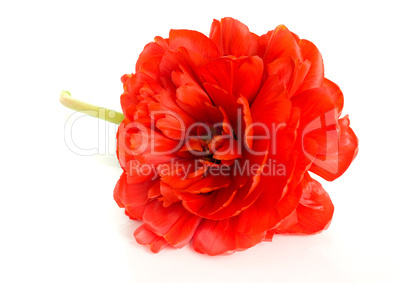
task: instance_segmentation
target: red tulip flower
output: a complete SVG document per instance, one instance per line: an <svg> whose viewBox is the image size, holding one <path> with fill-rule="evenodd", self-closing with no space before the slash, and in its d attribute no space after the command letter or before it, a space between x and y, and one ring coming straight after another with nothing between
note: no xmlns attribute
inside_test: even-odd
<svg viewBox="0 0 402 283"><path fill-rule="evenodd" d="M226 254L247 249L262 241L271 241L274 234L314 234L327 228L331 221L334 209L331 199L320 184L310 176L311 172L331 182L343 174L357 154L358 140L349 125L348 116L341 118L343 94L337 85L324 77L323 61L320 53L314 44L297 36L282 25L260 37L254 34L242 23L231 18L224 18L220 21L213 20L209 37L193 30L171 30L168 38L155 37L155 41L147 44L137 60L135 73L122 76L124 90L121 100L124 117L117 134L117 153L123 172L114 190L114 198L131 219L139 220L143 223L134 233L137 242L148 246L155 253L167 246L180 248L191 242L195 251L212 255Z"/></svg>

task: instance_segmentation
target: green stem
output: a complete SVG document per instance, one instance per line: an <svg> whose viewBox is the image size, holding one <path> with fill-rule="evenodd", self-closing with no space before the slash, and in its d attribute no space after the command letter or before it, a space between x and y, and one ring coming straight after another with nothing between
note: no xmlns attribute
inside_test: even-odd
<svg viewBox="0 0 402 283"><path fill-rule="evenodd" d="M119 124L124 120L124 116L122 113L111 110L101 107L100 107L87 103L77 100L71 97L71 94L67 91L62 91L60 95L60 102L66 107L79 112L101 119L105 120L112 123Z"/></svg>

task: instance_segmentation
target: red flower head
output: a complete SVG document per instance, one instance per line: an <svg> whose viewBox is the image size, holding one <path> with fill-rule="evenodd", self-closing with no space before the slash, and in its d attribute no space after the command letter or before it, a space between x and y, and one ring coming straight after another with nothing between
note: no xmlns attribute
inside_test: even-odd
<svg viewBox="0 0 402 283"><path fill-rule="evenodd" d="M134 233L137 242L149 246L154 253L169 245L180 249L191 241L196 252L216 255L245 250L264 240L270 241L274 234L313 234L327 228L332 218L333 206L329 196L318 182L310 177L309 171L331 181L343 174L357 154L357 139L349 124L348 116L340 118L343 102L342 92L336 84L325 78L322 57L314 44L297 36L282 25L260 37L251 33L244 24L231 18L213 21L209 37L192 30L171 30L167 40L156 36L155 41L146 45L137 62L135 74L123 75L124 92L120 98L125 120L119 126L117 155L124 171L114 190L115 200L130 218L140 220L143 224Z"/></svg>

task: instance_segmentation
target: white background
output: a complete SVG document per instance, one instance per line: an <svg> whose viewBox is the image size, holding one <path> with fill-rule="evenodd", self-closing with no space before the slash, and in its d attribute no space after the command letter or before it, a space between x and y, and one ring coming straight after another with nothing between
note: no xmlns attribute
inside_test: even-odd
<svg viewBox="0 0 402 283"><path fill-rule="evenodd" d="M402 23L398 1L240 1L142 1L2 1L0 5L0 90L1 108L0 249L0 282L401 282L401 234L402 170L401 137ZM64 126L73 112L61 106L58 101L59 91L68 90L76 98L120 111L119 97L122 92L121 75L133 72L136 60L144 45L158 35L167 37L170 28L194 29L208 34L211 21L225 16L232 16L247 24L252 31L260 35L282 23L299 36L315 43L323 54L327 77L341 86L345 96L344 114L350 114L351 124L360 140L360 152L350 169L334 183L323 182L336 207L331 227L322 234L305 237L275 236L272 243L262 243L251 249L229 256L209 257L195 253L189 246L180 250L166 249L156 255L136 243L131 234L139 224L129 220L113 201L112 192L121 172L114 154L114 125L107 125L89 117L81 118L74 124L72 138L82 148L95 148L100 154L91 156L82 156L74 153L65 145Z"/></svg>

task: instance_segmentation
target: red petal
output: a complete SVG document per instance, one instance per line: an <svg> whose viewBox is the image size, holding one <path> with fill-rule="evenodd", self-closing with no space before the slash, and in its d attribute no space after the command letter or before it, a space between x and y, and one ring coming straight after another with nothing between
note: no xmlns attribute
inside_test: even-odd
<svg viewBox="0 0 402 283"><path fill-rule="evenodd" d="M180 150L181 151L189 151L194 152L194 151L201 154L207 146L207 143L203 140L193 137L189 137L186 142Z"/></svg>
<svg viewBox="0 0 402 283"><path fill-rule="evenodd" d="M141 225L141 226L137 228L134 234L135 238L138 243L143 245L150 246L151 251L155 253L157 253L169 244L167 242L163 237L158 236L143 225Z"/></svg>
<svg viewBox="0 0 402 283"><path fill-rule="evenodd" d="M268 75L274 75L274 74L278 75L279 82L285 86L287 90L290 90L292 81L293 75L295 71L295 64L294 60L290 57L282 57L277 59L271 63L267 65L267 69Z"/></svg>
<svg viewBox="0 0 402 283"><path fill-rule="evenodd" d="M146 74L141 72L138 72L135 74L124 75L121 79L123 83L123 87L125 91L121 97L121 103L124 115L128 120L133 121L136 117L137 107L140 100L138 99L143 99L141 93L147 93L147 96L152 96L161 91L161 87L155 79Z"/></svg>
<svg viewBox="0 0 402 283"><path fill-rule="evenodd" d="M155 182L155 183L148 191L148 198L151 199L161 196L161 182ZM159 177L158 175L158 180L160 180Z"/></svg>
<svg viewBox="0 0 402 283"><path fill-rule="evenodd" d="M268 127L271 132L272 130L271 126L278 126L278 124L285 122L289 119L291 110L292 104L288 98L284 87L280 84L277 76L270 76L265 82L260 91L256 99L251 107L252 118L253 122L258 122L262 123Z"/></svg>
<svg viewBox="0 0 402 283"><path fill-rule="evenodd" d="M193 118L177 105L176 90L172 91L168 91L164 90L154 97L158 102L150 103L148 104L150 115L154 116L155 119L164 117L171 116L180 123L180 130L184 123L184 129L196 122Z"/></svg>
<svg viewBox="0 0 402 283"><path fill-rule="evenodd" d="M191 212L205 218L217 220L223 219L237 215L250 206L259 196L265 187L259 185L261 170L266 163L268 151L266 142L260 141L256 141L252 149L260 153L257 155L248 151L244 152L244 157L231 167L232 169L231 175L233 180L231 185L212 192L206 195L194 195L182 194L183 205Z"/></svg>
<svg viewBox="0 0 402 283"><path fill-rule="evenodd" d="M147 128L143 127L139 127L139 132L131 135L131 148L137 156L136 158L143 164L146 164L146 166L159 164L164 163L170 161L174 157L175 157L174 153L180 149L182 145L179 141L170 139L154 130Z"/></svg>
<svg viewBox="0 0 402 283"><path fill-rule="evenodd" d="M297 209L276 228L276 233L309 234L320 232L328 227L331 221L334 209L333 205L329 196L322 187L320 183L313 179L307 174L301 183L304 191Z"/></svg>
<svg viewBox="0 0 402 283"><path fill-rule="evenodd" d="M249 104L247 100L244 96L241 95L238 99L237 102L243 106L243 119L241 123L244 134L243 139L244 137L245 144L247 147L247 149L252 149L253 139L253 127L252 122L253 122L251 114L251 110ZM239 132L238 135L242 135Z"/></svg>
<svg viewBox="0 0 402 283"><path fill-rule="evenodd" d="M354 132L349 126L349 120L347 116L339 120L339 130L325 131L321 131L311 137L315 138L320 146L319 152L310 169L310 171L329 181L332 181L341 176L347 169L356 156L358 151L358 140ZM331 136L331 132L335 137Z"/></svg>
<svg viewBox="0 0 402 283"><path fill-rule="evenodd" d="M117 185L116 185L114 193L117 204L118 203L125 205L131 204L133 206L138 206L142 205L146 203L148 199L148 191L158 180L153 181L149 181L140 183L128 184L127 181L127 176L126 172L123 172Z"/></svg>
<svg viewBox="0 0 402 283"><path fill-rule="evenodd" d="M220 165L213 164L206 164L206 162L201 162L197 160L176 160L168 164L161 165L159 169L162 181L170 186L179 194L187 192L193 194L206 193L226 187L230 185L232 181L230 175L224 176L221 175Z"/></svg>
<svg viewBox="0 0 402 283"><path fill-rule="evenodd" d="M343 94L338 85L331 81L325 78L324 77L323 86L326 89L329 96L336 107L337 108L337 112L340 114L343 108L344 101Z"/></svg>
<svg viewBox="0 0 402 283"><path fill-rule="evenodd" d="M229 94L223 89L216 85L208 84L210 83L206 83L203 85L212 101L214 105L222 108L227 114L228 119L231 125L236 125L237 123L237 113L238 109L241 109L238 104L235 97L230 94Z"/></svg>
<svg viewBox="0 0 402 283"><path fill-rule="evenodd" d="M176 93L178 105L191 116L195 118L196 121L201 122L206 122L212 125L219 122L223 119L222 115L217 108L212 106L212 103L207 94L200 88L195 86L190 86L184 85L178 88Z"/></svg>
<svg viewBox="0 0 402 283"><path fill-rule="evenodd" d="M121 201L120 196L120 182L121 176L120 178L116 184L114 190L113 195L114 199L120 208L123 208L124 207L124 203Z"/></svg>
<svg viewBox="0 0 402 283"><path fill-rule="evenodd" d="M176 194L175 193L173 188L167 184L163 182L160 182L160 191L163 197L163 200L167 202L170 205L172 203L180 201ZM165 203L164 206L166 206Z"/></svg>
<svg viewBox="0 0 402 283"><path fill-rule="evenodd" d="M294 60L297 59L302 62L302 55L301 51L293 34L283 25L279 25L275 30L271 31L264 35L259 38L260 52L259 52L264 60L264 64L268 64L281 57L290 57Z"/></svg>
<svg viewBox="0 0 402 283"><path fill-rule="evenodd" d="M180 191L185 189L198 181L202 178L208 167L203 164L198 160L194 159L175 159L168 163L162 164L158 167L158 171L162 181L171 186L176 190Z"/></svg>
<svg viewBox="0 0 402 283"><path fill-rule="evenodd" d="M190 213L186 212L180 218L176 223L174 223L167 233L164 236L164 237L168 243L177 248L181 248L191 241L196 230L201 222L202 218L196 216Z"/></svg>
<svg viewBox="0 0 402 283"><path fill-rule="evenodd" d="M312 127L316 120L322 117L327 125L331 125L335 124L339 114L334 112L335 106L333 102L326 89L324 88L317 88L315 89L311 89L295 96L291 99L293 107L299 107L301 111L301 117L300 119L301 127Z"/></svg>
<svg viewBox="0 0 402 283"><path fill-rule="evenodd" d="M174 50L167 46L165 52L159 62L158 67L159 70L156 70L151 77L159 76L158 80L165 84L170 83L166 80L170 80L173 72L181 70L180 66L188 66L190 62L188 60L185 55L176 50ZM157 41L158 45L160 43Z"/></svg>
<svg viewBox="0 0 402 283"><path fill-rule="evenodd" d="M154 94L159 93L162 89L158 82L147 74L140 72L135 73L137 74L131 75L126 75L122 77L123 86L127 93L134 98L140 95L141 93L141 89L146 89L148 93L150 93Z"/></svg>
<svg viewBox="0 0 402 283"><path fill-rule="evenodd" d="M254 100L255 96L259 90L263 71L263 61L257 56L253 56L251 57L234 58L230 57L220 58L209 62L200 69L198 73L204 83L208 83L218 86L229 94L237 98L242 95L248 99L250 103ZM217 104L214 100L215 105L222 106Z"/></svg>
<svg viewBox="0 0 402 283"><path fill-rule="evenodd" d="M300 87L302 85L309 70L311 65L310 61L306 60L305 60L301 65L297 59L295 62L296 66L295 67L295 72L293 77L292 86L289 91L289 97L292 97Z"/></svg>
<svg viewBox="0 0 402 283"><path fill-rule="evenodd" d="M249 248L257 244L263 240L265 236L265 232L256 234L237 232L237 226L239 225L239 221L238 217L233 217L235 218L225 219L220 221L208 220L204 220L199 226L194 236L193 242L194 250L200 253L204 253L210 255L230 254L236 251L241 251Z"/></svg>
<svg viewBox="0 0 402 283"><path fill-rule="evenodd" d="M220 56L233 55L237 57L244 56L251 56L256 54L258 48L257 37L249 31L248 27L237 20L230 18L224 18L220 21L214 20L211 26L210 34L210 38L216 45L220 49Z"/></svg>
<svg viewBox="0 0 402 283"><path fill-rule="evenodd" d="M126 162L125 171L127 174L127 183L129 184L142 183L151 181L156 179L157 177L157 171L153 166L146 164L141 164L139 161L135 160L131 160L128 162Z"/></svg>
<svg viewBox="0 0 402 283"><path fill-rule="evenodd" d="M162 202L155 200L148 205L144 212L142 220L146 227L157 235L164 237L167 242L173 246L180 248L187 244L192 239L193 235L201 220L201 218L186 211L180 203L175 203L167 207L163 207Z"/></svg>
<svg viewBox="0 0 402 283"><path fill-rule="evenodd" d="M196 86L200 87L199 83L195 78L189 66L185 66L179 65L180 70L172 72L172 81L176 88L178 88L181 86L185 85Z"/></svg>
<svg viewBox="0 0 402 283"><path fill-rule="evenodd" d="M302 84L309 70L311 63L307 60L301 64L300 64L298 60L294 60L289 57L282 57L278 59L267 65L268 76L269 75L271 76L275 74L278 76L280 83L284 85L289 93L289 97L292 97Z"/></svg>
<svg viewBox="0 0 402 283"><path fill-rule="evenodd" d="M307 60L312 63L302 85L298 91L301 92L310 89L319 87L322 85L324 78L324 67L322 57L319 51L315 45L309 41L303 39L299 41L299 44L304 60Z"/></svg>
<svg viewBox="0 0 402 283"><path fill-rule="evenodd" d="M136 106L138 102L138 100L134 97L131 96L125 92L121 95L120 99L121 107L122 105L123 114L125 118L130 120L131 122L134 118L134 114L136 110Z"/></svg>
<svg viewBox="0 0 402 283"><path fill-rule="evenodd" d="M133 206L129 204L125 206L127 207L126 208L125 213L131 218L129 219L138 220L142 220L142 217L146 207L146 205L137 206Z"/></svg>
<svg viewBox="0 0 402 283"><path fill-rule="evenodd" d="M194 67L198 67L215 58L219 57L219 51L214 43L207 37L203 34L199 32L190 30L171 30L169 34L169 44L170 48L175 49L185 48L185 51L181 51L188 59L190 64Z"/></svg>
<svg viewBox="0 0 402 283"><path fill-rule="evenodd" d="M233 138L234 137L233 128L231 124L230 123L228 116L226 112L223 108L219 106L218 108L221 112L223 116L222 127L224 132L228 135Z"/></svg>
<svg viewBox="0 0 402 283"><path fill-rule="evenodd" d="M288 162L293 151L297 136L297 130L299 126L300 116L300 108L292 108L289 119L284 127L280 126L278 127L272 142L271 149L271 154L277 159L279 163Z"/></svg>
<svg viewBox="0 0 402 283"><path fill-rule="evenodd" d="M213 156L214 159L221 160L229 160L239 158L243 155L241 155L241 150L238 143L235 139L226 139L218 150L216 150Z"/></svg>
<svg viewBox="0 0 402 283"><path fill-rule="evenodd" d="M183 191L197 194L200 193L208 193L212 191L221 189L230 185L232 181L230 177L231 176L219 176L218 173L211 173L214 175L209 175L212 174L208 172L207 175L191 185L184 190ZM212 170L213 166L208 169Z"/></svg>
<svg viewBox="0 0 402 283"><path fill-rule="evenodd" d="M145 46L143 51L141 53L136 63L136 69L135 67L136 72L137 72L141 71L149 74L154 73L159 73L158 63L159 63L165 51L160 45L154 42L151 42ZM150 66L154 66L151 69Z"/></svg>
<svg viewBox="0 0 402 283"><path fill-rule="evenodd" d="M292 212L296 207L300 198L300 193L297 198L296 190L291 190L285 203L287 205L283 208L280 202L281 196L286 188L288 176L282 176L282 178L269 176L262 177L259 185L267 189L265 189L254 204L244 211L239 216L241 221L240 231L248 231L251 233L259 233L271 229L283 219L284 215L286 216ZM297 199L293 207L289 201L294 199ZM291 207L290 211L287 210Z"/></svg>
<svg viewBox="0 0 402 283"><path fill-rule="evenodd" d="M184 140L186 131L186 128L184 123L180 117L176 117L168 114L165 114L165 118L161 118L156 121L156 127L161 130L164 135L169 138L176 140Z"/></svg>
<svg viewBox="0 0 402 283"><path fill-rule="evenodd" d="M264 241L272 242L273 237L275 233L276 232L272 230L268 230L270 231L267 231L265 236Z"/></svg>
<svg viewBox="0 0 402 283"><path fill-rule="evenodd" d="M312 161L306 158L302 155L295 152L290 160L286 163L277 162L272 165L275 159L267 162L271 167L272 172L261 177L259 185L265 188L254 204L239 215L242 225L239 226L239 231L248 231L251 233L257 233L269 230L278 225L281 221L295 210L299 202L302 191L302 187L298 185L303 176L307 171ZM309 146L308 151L315 152L317 148L313 141ZM281 170L285 165L285 171Z"/></svg>

